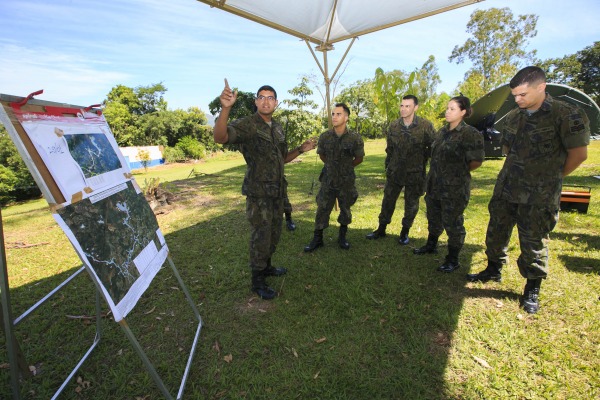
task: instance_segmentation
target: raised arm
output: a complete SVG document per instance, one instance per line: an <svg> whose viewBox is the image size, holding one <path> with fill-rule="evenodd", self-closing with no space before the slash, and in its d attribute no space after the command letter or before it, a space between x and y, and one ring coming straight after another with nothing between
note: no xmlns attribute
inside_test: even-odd
<svg viewBox="0 0 600 400"><path fill-rule="evenodd" d="M227 123L229 115L231 108L237 99L237 89L235 92L230 89L227 79L224 79L225 86L220 96L221 107L221 111L216 121L213 129L213 133L214 141L220 144L224 144L228 142Z"/></svg>

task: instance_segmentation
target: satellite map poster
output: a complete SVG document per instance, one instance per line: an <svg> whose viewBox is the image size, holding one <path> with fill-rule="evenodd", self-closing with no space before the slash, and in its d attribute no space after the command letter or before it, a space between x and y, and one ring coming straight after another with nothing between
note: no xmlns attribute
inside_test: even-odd
<svg viewBox="0 0 600 400"><path fill-rule="evenodd" d="M168 249L153 212L135 183L130 180L88 197L75 203L65 203L64 207L57 209L53 216L68 237L81 259L100 286L117 322L124 318L133 308L167 258Z"/></svg>
<svg viewBox="0 0 600 400"><path fill-rule="evenodd" d="M122 155L106 121L102 115L80 111L76 116L65 116L40 113L23 112L15 113L25 131L31 140L55 181L65 199L73 201L90 195L105 188L119 184L128 179L130 172L128 165Z"/></svg>

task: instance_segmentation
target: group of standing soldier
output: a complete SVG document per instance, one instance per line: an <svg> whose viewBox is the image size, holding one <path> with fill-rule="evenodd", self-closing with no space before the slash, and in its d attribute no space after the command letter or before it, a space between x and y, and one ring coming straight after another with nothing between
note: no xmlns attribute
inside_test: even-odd
<svg viewBox="0 0 600 400"><path fill-rule="evenodd" d="M466 275L470 281L501 281L501 269L507 262L507 249L513 229L517 225L521 252L516 264L526 281L521 303L528 313L538 312L540 286L548 271L547 237L557 223L562 177L572 172L586 159L590 135L588 118L579 108L553 98L545 92L546 84L544 71L537 67L526 67L517 73L510 83L511 92L518 106L507 115L502 143L506 160L500 173L489 205L490 217L486 237L487 268L479 273ZM459 255L465 241L464 212L469 202L471 174L484 160L483 135L463 121L471 112L470 100L462 95L450 99L445 113L446 124L436 133L431 122L417 116L418 100L413 94L402 98L399 119L391 123L386 133L387 144L385 164L386 178L378 228L366 237L372 240L385 237L400 193L404 189L404 216L398 241L401 246L409 243L409 232L419 208L419 198L425 194L429 235L426 244L413 250L416 255L436 253L438 238L445 230L448 237L448 254L437 270L451 273L460 267ZM250 266L252 273L252 290L264 299L273 299L278 293L266 284L266 277L284 275L288 270L272 266L271 261L281 234L287 186L283 165L317 145L310 139L291 151L287 147L281 125L271 118L277 104L277 94L270 85L259 88L256 99L257 113L227 124L228 113L238 97L226 82L220 98L222 111L215 124L214 137L217 143L238 144L247 164L242 193L247 196L246 213L251 226L250 245ZM332 110L333 127L319 136L317 152L324 164L320 179L313 238L303 251L311 253L323 245L323 230L329 226L330 215L337 200L340 208L338 246L348 250L347 229L352 220L351 208L358 198L354 169L364 159L364 145L361 135L348 131L349 107L339 102ZM290 228L289 205L284 211ZM426 166L430 159L430 168L426 175Z"/></svg>

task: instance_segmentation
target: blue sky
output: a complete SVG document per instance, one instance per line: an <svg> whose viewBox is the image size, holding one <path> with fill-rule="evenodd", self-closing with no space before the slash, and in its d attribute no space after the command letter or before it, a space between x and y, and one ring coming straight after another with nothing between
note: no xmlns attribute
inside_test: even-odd
<svg viewBox="0 0 600 400"><path fill-rule="evenodd" d="M0 94L23 95L44 88L44 94L36 98L80 105L101 103L112 88L119 84L133 87L162 82L168 90L165 96L170 109L196 106L208 113L208 103L221 93L225 76L231 85L245 91L253 91L264 83L276 87L280 100L290 96L287 91L298 84L303 74L321 75L305 43L293 37L192 0L107 0L100 2L76 0L0 0ZM483 2L364 36L355 42L347 58L348 63L339 84L346 85L373 77L375 69L411 71L421 66L431 54L435 56L442 82L438 90L453 91L471 64L451 64L447 60L454 46L463 44L468 37L466 25L475 9L510 7L515 15L530 13L538 15L537 36L531 40L528 49L537 49L539 58L561 57L578 51L600 39L600 1L594 0L504 0L488 0ZM341 42L330 55L330 65L336 65L349 42Z"/></svg>

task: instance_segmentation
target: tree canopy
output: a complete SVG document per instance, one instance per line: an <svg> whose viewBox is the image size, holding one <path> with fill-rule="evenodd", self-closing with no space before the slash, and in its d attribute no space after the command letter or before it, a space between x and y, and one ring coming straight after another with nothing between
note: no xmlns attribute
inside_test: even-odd
<svg viewBox="0 0 600 400"><path fill-rule="evenodd" d="M524 63L530 64L535 61L536 50L527 51L526 47L529 39L537 35L536 27L538 19L537 15L531 14L519 15L515 18L511 10L507 7L504 8L491 8L487 10L477 10L472 13L466 31L472 35L463 45L455 46L449 58L450 62L455 61L460 65L468 59L473 65L465 74L465 81L469 80L471 75L476 75L475 79L481 81L483 93L487 93L491 90L506 83Z"/></svg>

